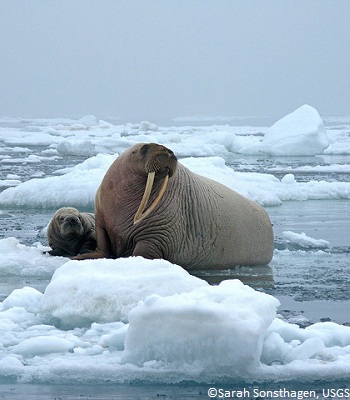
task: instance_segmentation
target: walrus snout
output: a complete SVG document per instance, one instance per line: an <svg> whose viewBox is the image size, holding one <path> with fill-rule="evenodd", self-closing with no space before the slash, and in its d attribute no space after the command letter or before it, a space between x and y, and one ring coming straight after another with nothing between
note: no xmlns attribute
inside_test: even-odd
<svg viewBox="0 0 350 400"><path fill-rule="evenodd" d="M161 200L165 192L169 178L175 173L177 165L177 159L173 151L164 146L153 143L143 145L140 149L140 153L143 157L145 162L145 170L147 173L147 180L144 194L138 209L134 217L134 224L139 222L151 213ZM145 209L152 191L155 176L158 179L164 179L157 197L145 212Z"/></svg>
<svg viewBox="0 0 350 400"><path fill-rule="evenodd" d="M82 233L84 229L80 220L78 216L71 214L70 215L66 215L63 220L61 226L61 232L67 235L72 234L80 234Z"/></svg>
<svg viewBox="0 0 350 400"><path fill-rule="evenodd" d="M64 222L65 223L72 225L76 225L79 221L79 218L77 216L73 215L69 215L65 217Z"/></svg>
<svg viewBox="0 0 350 400"><path fill-rule="evenodd" d="M145 165L145 171L147 174L151 172L155 172L157 178L161 179L167 176L171 177L175 173L177 164L177 159L173 151L164 146L153 143L149 143L151 144L146 144L141 147L140 152L144 159Z"/></svg>

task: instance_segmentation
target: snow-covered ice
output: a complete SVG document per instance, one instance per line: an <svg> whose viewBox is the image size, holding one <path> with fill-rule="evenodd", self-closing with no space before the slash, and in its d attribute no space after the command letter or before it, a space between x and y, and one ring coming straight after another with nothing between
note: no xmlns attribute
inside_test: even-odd
<svg viewBox="0 0 350 400"><path fill-rule="evenodd" d="M196 158L186 158L179 160L192 171L216 180L245 196L265 206L279 205L288 200L297 200L350 199L350 182L337 182L319 181L297 182L290 172L280 179L271 174L265 174L250 172L236 172L225 164L225 160L220 157L198 157ZM12 205L24 207L51 209L68 205L78 208L93 208L95 193L106 171L117 156L99 154L90 158L67 171L59 171L62 175L31 179L16 186L8 188L0 193L0 205L7 206Z"/></svg>
<svg viewBox="0 0 350 400"><path fill-rule="evenodd" d="M219 379L271 380L306 380L319 378L332 379L348 377L350 372L350 328L333 323L317 323L305 329L279 319L276 315L279 303L274 297L254 290L237 280L226 280L216 287L190 275L180 267L164 261L143 259L139 257L130 259L68 262L57 269L44 294L29 287L15 290L0 306L0 329L2 333L0 351L0 377L12 376L22 382L42 381L60 383L77 381L84 382L126 382L134 380L150 380L167 383L188 380L210 381L214 376ZM62 321L71 326L62 327Z"/></svg>
<svg viewBox="0 0 350 400"><path fill-rule="evenodd" d="M22 162L41 163L50 158L52 163L57 158L74 155L87 157L84 161L68 169L57 169L48 177L38 173L38 177L21 182L19 178L0 181L0 185L8 188L0 193L0 205L39 208L58 208L67 204L80 208L93 208L94 196L101 179L112 162L123 150L138 142L156 142L170 147L186 166L195 172L216 179L249 198L265 206L279 205L288 200L331 199L350 199L350 183L322 181L299 182L292 178L294 170L289 167L278 170L287 172L286 177L278 179L273 174L236 171L225 164L225 158L230 154L265 154L284 156L298 155L333 154L328 145L328 137L331 144L339 143L339 137L350 149L350 135L348 130L334 130L326 132L323 122L316 110L310 106L304 105L279 121L269 129L248 127L242 133L242 127L219 126L203 127L170 127L162 128L148 122L116 126L89 116L70 126L61 123L51 126L45 126L45 119L35 128L38 132L37 144L50 147L42 151L42 156L28 155ZM0 141L7 145L15 143L26 146L28 142L27 136L34 132L12 131L10 136L3 127L3 135L0 128ZM335 165L325 166L305 167L317 171L349 172L348 165ZM6 159L0 159L0 163L18 162L18 158L12 158L10 151ZM274 168L270 172L274 172L278 169Z"/></svg>
<svg viewBox="0 0 350 400"><path fill-rule="evenodd" d="M276 122L266 133L261 143L244 148L240 151L246 154L254 154L263 153L275 156L307 156L321 154L328 147L329 143L324 124L317 111L312 107L308 105L303 105L293 112Z"/></svg>
<svg viewBox="0 0 350 400"><path fill-rule="evenodd" d="M294 243L300 246L300 247L311 248L326 248L330 246L330 244L328 241L321 239L315 239L310 237L305 234L305 232L300 233L296 233L291 231L285 231L284 230L283 235L287 242Z"/></svg>
<svg viewBox="0 0 350 400"><path fill-rule="evenodd" d="M169 262L162 260L147 261L142 259L123 258L115 260L97 260L81 262L75 261L70 261L55 272L50 283L47 287L43 299L43 312L50 316L60 320L60 324L67 326L89 326L93 322L99 322L127 321L129 311L137 305L139 301L152 294L166 295L185 292L194 288L205 285L205 282L186 273L184 269L174 268ZM91 293L99 293L95 296Z"/></svg>
<svg viewBox="0 0 350 400"><path fill-rule="evenodd" d="M49 251L50 247L41 245L39 242L30 247L23 245L15 237L9 237L5 239L0 239L0 273L22 276L30 276L51 277L53 273L66 259L59 257L52 257L48 254L44 254L45 251Z"/></svg>
<svg viewBox="0 0 350 400"><path fill-rule="evenodd" d="M129 319L130 323L125 342L125 352L122 357L123 362L131 362L139 366L151 361L164 362L177 365L181 368L185 364L200 363L201 367L210 370L230 370L236 375L242 372L250 371L259 365L264 333L276 315L276 308L279 304L278 300L268 295L254 291L237 280L228 280L223 282L218 286L203 286L190 292L166 296L152 295L142 302L130 312Z"/></svg>

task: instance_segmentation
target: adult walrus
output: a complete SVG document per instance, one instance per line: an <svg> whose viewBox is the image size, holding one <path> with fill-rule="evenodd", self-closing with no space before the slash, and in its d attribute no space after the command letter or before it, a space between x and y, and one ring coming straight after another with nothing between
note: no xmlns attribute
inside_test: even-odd
<svg viewBox="0 0 350 400"><path fill-rule="evenodd" d="M47 234L49 245L52 249L49 254L56 256L68 256L70 257L89 252L94 251L96 247L95 221L94 214L82 212L80 213L76 208L70 207L64 207L57 210L49 224L47 230Z"/></svg>
<svg viewBox="0 0 350 400"><path fill-rule="evenodd" d="M106 173L96 194L95 205L97 248L95 252L75 257L75 259L98 258L115 258L133 256L142 256L149 259L162 258L188 269L225 269L240 265L266 265L271 261L273 253L273 232L269 217L261 206L219 183L194 173L181 164L170 149L154 143L146 144L141 143L135 145L121 154L114 162Z"/></svg>

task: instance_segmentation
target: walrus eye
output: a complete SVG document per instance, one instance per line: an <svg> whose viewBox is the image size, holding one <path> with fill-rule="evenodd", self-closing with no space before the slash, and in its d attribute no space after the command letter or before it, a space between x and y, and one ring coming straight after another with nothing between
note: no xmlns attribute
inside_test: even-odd
<svg viewBox="0 0 350 400"><path fill-rule="evenodd" d="M140 150L140 154L143 156L145 156L146 155L148 151L150 146L148 145L150 144L146 144L142 146Z"/></svg>

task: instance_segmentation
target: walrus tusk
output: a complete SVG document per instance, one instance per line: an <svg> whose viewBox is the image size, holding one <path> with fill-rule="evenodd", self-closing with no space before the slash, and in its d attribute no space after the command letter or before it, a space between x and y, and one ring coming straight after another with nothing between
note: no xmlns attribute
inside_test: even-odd
<svg viewBox="0 0 350 400"><path fill-rule="evenodd" d="M136 213L134 217L134 224L142 219L142 214L146 206L150 196L153 185L155 174L155 172L149 172L148 175L145 190L140 204Z"/></svg>
<svg viewBox="0 0 350 400"><path fill-rule="evenodd" d="M169 177L168 178L168 174L164 179L158 195L157 197L146 211L144 213L144 210L148 202L151 192L153 185L155 174L155 172L149 172L148 175L145 189L142 200L134 217L134 224L139 222L150 214L158 204L163 196L166 189Z"/></svg>

